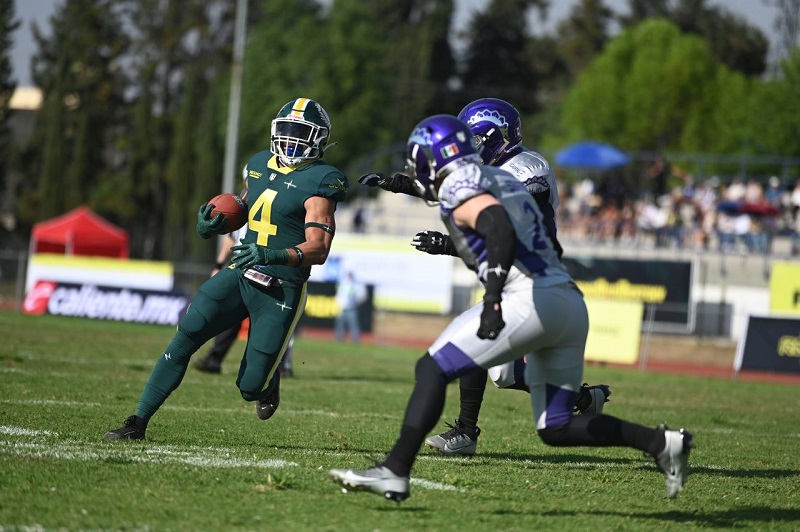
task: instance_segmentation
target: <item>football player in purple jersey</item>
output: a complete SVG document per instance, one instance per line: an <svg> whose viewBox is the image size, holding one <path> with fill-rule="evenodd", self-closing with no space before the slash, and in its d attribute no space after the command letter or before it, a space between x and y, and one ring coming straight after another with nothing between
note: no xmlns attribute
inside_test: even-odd
<svg viewBox="0 0 800 532"><path fill-rule="evenodd" d="M422 443L443 412L448 382L479 369L486 369L516 360L527 353L526 381L529 388L535 426L542 441L551 446L630 447L650 454L666 477L667 496L672 498L682 491L689 472L688 461L693 436L683 429L651 428L604 414L590 413L573 416L583 376L584 352L588 329L588 316L583 296L559 258L555 244L545 225L545 216L524 185L515 176L499 168L485 165L479 154L478 143L469 126L453 115L434 115L417 124L407 142L407 175L411 177L418 196L430 202L438 202L441 217L459 257L478 277L485 288L483 301L457 316L415 364L415 383L395 445L383 461L365 470L334 469L328 474L346 490L369 491L399 502L409 497L409 476Z"/></svg>

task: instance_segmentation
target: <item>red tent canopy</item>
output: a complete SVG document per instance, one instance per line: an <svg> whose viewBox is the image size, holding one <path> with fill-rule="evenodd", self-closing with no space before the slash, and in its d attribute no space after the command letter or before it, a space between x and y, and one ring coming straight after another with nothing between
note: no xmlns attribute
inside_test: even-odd
<svg viewBox="0 0 800 532"><path fill-rule="evenodd" d="M31 251L39 253L63 253L69 255L103 256L125 258L129 258L129 240L127 232L103 219L86 207L79 207L61 216L35 224L32 230Z"/></svg>

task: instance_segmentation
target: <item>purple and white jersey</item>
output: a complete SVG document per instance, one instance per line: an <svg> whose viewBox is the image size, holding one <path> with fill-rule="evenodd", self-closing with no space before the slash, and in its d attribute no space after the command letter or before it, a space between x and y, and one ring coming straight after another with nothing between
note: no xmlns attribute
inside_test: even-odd
<svg viewBox="0 0 800 532"><path fill-rule="evenodd" d="M557 186L553 170L547 160L540 153L524 148L522 151L498 166L515 176L519 181L523 183L531 195L549 191L549 202L554 212L559 207L559 198Z"/></svg>
<svg viewBox="0 0 800 532"><path fill-rule="evenodd" d="M443 221L460 256L467 266L477 272L479 279L485 283L485 273L488 267L485 238L472 229L458 227L452 217L453 210L466 201L481 194L488 193L495 197L504 207L515 230L517 240L515 260L506 282L507 286L520 276L533 279L538 286L552 286L572 280L560 260L545 225L546 219L528 190L517 178L503 169L482 165L465 158L454 163L455 168L445 178L439 190L440 212Z"/></svg>

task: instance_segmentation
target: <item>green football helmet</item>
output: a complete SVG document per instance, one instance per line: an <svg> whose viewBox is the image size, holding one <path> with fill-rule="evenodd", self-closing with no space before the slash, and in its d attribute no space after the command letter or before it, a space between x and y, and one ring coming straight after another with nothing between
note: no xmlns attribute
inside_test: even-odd
<svg viewBox="0 0 800 532"><path fill-rule="evenodd" d="M272 152L277 155L281 162L287 166L292 167L321 158L327 145L331 127L330 119L327 113L318 102L307 98L297 98L284 105L280 110L271 125L271 138L270 147Z"/></svg>

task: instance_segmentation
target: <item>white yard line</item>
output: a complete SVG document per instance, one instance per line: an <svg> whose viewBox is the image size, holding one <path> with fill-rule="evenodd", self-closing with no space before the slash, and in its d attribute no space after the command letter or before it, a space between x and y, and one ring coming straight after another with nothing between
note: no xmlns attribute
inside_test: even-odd
<svg viewBox="0 0 800 532"><path fill-rule="evenodd" d="M402 419L399 415L363 412L351 413L345 413L316 409L296 409L281 407L281 415L304 416L317 416L346 419L351 418L360 419L365 418L388 419ZM104 406L100 403L90 402L66 401L32 399L21 400L15 399L1 399L0 404L14 404L19 405L42 406L89 407L94 408ZM252 415L251 406L243 402L240 406L227 408L181 406L163 405L162 410L184 411L188 412L241 413Z"/></svg>
<svg viewBox="0 0 800 532"><path fill-rule="evenodd" d="M0 439L0 454L38 458L95 462L112 459L116 461L149 464L179 463L208 468L243 468L276 469L300 466L295 462L279 459L258 460L232 456L233 450L224 448L212 447L180 447L164 445L120 445L116 442L86 442L71 440L57 442L58 433L11 426L0 426L0 434L21 439ZM446 491L467 492L463 488L419 478L410 478L411 484L422 489ZM353 453L346 453L311 450L301 452L303 454L330 457L351 457ZM323 468L311 466L317 470Z"/></svg>

